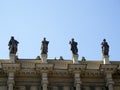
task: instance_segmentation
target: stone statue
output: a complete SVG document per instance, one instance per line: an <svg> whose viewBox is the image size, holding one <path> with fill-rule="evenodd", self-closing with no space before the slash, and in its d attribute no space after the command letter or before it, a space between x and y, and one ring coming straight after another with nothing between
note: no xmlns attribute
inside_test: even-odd
<svg viewBox="0 0 120 90"><path fill-rule="evenodd" d="M86 61L85 56L84 58L83 56L81 61Z"/></svg>
<svg viewBox="0 0 120 90"><path fill-rule="evenodd" d="M8 44L10 52L10 54L16 54L18 48L17 47L19 43L17 40L16 41L12 35L11 38Z"/></svg>
<svg viewBox="0 0 120 90"><path fill-rule="evenodd" d="M103 39L103 42L101 43L102 47L102 54L105 55L109 55L109 46L107 42L106 43L106 39Z"/></svg>
<svg viewBox="0 0 120 90"><path fill-rule="evenodd" d="M47 54L48 50L48 46L49 42L48 40L47 42L45 37L42 42L41 49L41 54Z"/></svg>
<svg viewBox="0 0 120 90"><path fill-rule="evenodd" d="M72 38L72 40L68 43L71 44L71 50L73 54L77 55L78 53L77 42L74 41L74 38Z"/></svg>

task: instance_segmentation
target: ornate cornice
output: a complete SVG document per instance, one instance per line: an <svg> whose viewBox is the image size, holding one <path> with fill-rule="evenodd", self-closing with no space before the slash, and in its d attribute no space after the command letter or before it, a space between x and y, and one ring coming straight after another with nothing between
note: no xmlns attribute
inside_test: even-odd
<svg viewBox="0 0 120 90"><path fill-rule="evenodd" d="M117 64L100 64L99 70L102 72L107 73L112 73L112 74L116 72L119 65Z"/></svg>
<svg viewBox="0 0 120 90"><path fill-rule="evenodd" d="M4 71L5 72L15 72L20 70L21 68L20 64L10 63L2 63L2 68Z"/></svg>
<svg viewBox="0 0 120 90"><path fill-rule="evenodd" d="M79 73L83 71L85 71L85 70L87 66L86 64L69 64L68 67L68 71L73 72L79 72Z"/></svg>
<svg viewBox="0 0 120 90"><path fill-rule="evenodd" d="M104 75L99 71L101 70L95 69L86 69L85 72L81 73L81 77L89 77L93 78L98 77L96 78L101 77Z"/></svg>
<svg viewBox="0 0 120 90"><path fill-rule="evenodd" d="M39 65L38 62L35 66L37 71L40 72L48 72L53 70L54 66L53 64L40 63Z"/></svg>

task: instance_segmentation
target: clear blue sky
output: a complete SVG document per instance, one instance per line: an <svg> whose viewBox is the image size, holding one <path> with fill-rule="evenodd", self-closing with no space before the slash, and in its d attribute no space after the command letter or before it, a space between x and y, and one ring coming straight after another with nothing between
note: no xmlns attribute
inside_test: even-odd
<svg viewBox="0 0 120 90"><path fill-rule="evenodd" d="M59 58L61 55L65 59L71 59L72 57L72 53L70 49L69 41L73 38L78 42L79 56L79 60L83 56L85 56L87 60L101 60L102 58L101 47L101 43L104 37L107 41L110 47L110 60L120 60L120 39L119 41L120 35L120 0L1 0L0 3L0 58L3 59L9 58L8 41L9 41L11 36L12 36L16 37L14 38L19 41L18 54L19 58L36 58L36 56L40 55L41 51L40 49L43 38L46 37L49 42L48 57L48 58L52 58L51 59L55 57Z"/></svg>

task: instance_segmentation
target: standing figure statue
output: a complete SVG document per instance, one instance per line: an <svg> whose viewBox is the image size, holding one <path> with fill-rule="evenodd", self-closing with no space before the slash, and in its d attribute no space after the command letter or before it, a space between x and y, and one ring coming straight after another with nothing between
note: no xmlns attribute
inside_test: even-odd
<svg viewBox="0 0 120 90"><path fill-rule="evenodd" d="M74 41L74 38L72 38L72 40L68 43L71 44L71 50L73 54L77 55L78 53L77 42Z"/></svg>
<svg viewBox="0 0 120 90"><path fill-rule="evenodd" d="M17 50L17 47L19 43L17 40L16 41L12 35L11 38L8 44L10 52L10 54L16 54Z"/></svg>
<svg viewBox="0 0 120 90"><path fill-rule="evenodd" d="M49 42L48 40L47 42L45 37L42 42L41 49L41 54L47 54L48 50L48 46Z"/></svg>
<svg viewBox="0 0 120 90"><path fill-rule="evenodd" d="M101 43L102 47L102 54L105 55L109 55L109 46L107 42L106 43L106 39L103 39L103 42Z"/></svg>

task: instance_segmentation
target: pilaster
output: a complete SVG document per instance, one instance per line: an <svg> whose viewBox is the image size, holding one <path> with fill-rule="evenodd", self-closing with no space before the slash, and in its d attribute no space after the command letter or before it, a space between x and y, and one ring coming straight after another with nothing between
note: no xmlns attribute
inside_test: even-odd
<svg viewBox="0 0 120 90"><path fill-rule="evenodd" d="M8 75L8 81L7 82L8 86L8 90L13 90L14 84L15 84L14 79L14 72L9 72Z"/></svg>
<svg viewBox="0 0 120 90"><path fill-rule="evenodd" d="M81 90L81 82L80 77L80 73L75 73L74 76L74 85L76 88L76 90Z"/></svg>
<svg viewBox="0 0 120 90"><path fill-rule="evenodd" d="M119 65L113 64L101 64L100 67L100 71L102 71L105 75L106 85L108 88L108 90L113 90L114 86L113 88L114 82L112 78L112 74L117 70L118 66Z"/></svg>
<svg viewBox="0 0 120 90"><path fill-rule="evenodd" d="M3 62L2 67L4 71L4 72L8 74L8 81L7 82L8 86L8 90L13 90L14 84L15 86L14 76L16 72L20 70L20 64L8 63L7 65L6 63L4 64Z"/></svg>
<svg viewBox="0 0 120 90"><path fill-rule="evenodd" d="M106 72L106 87L107 85L109 90L113 90L114 81L112 79L112 74L108 72Z"/></svg>
<svg viewBox="0 0 120 90"><path fill-rule="evenodd" d="M81 90L81 86L82 82L80 76L83 70L84 71L86 68L86 64L70 64L68 65L68 69L71 73L72 71L74 75L74 85L76 88L76 90Z"/></svg>
<svg viewBox="0 0 120 90"><path fill-rule="evenodd" d="M42 83L41 81L43 89L43 90L47 90L48 84L48 80L47 73L44 73L43 71L42 76Z"/></svg>
<svg viewBox="0 0 120 90"><path fill-rule="evenodd" d="M42 78L41 76L42 79L41 82L43 90L47 90L48 84L48 72L52 70L53 70L53 64L48 64L42 63L40 64L36 64L36 68L37 72L41 73Z"/></svg>

